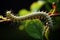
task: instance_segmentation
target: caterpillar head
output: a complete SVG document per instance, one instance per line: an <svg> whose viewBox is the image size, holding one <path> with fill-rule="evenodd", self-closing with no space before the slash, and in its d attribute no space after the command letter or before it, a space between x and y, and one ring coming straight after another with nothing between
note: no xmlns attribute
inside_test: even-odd
<svg viewBox="0 0 60 40"><path fill-rule="evenodd" d="M11 11L7 11L6 14L6 16L9 16L11 13Z"/></svg>
<svg viewBox="0 0 60 40"><path fill-rule="evenodd" d="M7 18L11 18L11 15L14 14L10 11L7 11L6 14Z"/></svg>

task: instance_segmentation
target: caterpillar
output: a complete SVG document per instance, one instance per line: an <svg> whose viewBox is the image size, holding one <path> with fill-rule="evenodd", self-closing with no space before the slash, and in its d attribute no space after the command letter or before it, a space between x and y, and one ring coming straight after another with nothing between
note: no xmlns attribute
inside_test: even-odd
<svg viewBox="0 0 60 40"><path fill-rule="evenodd" d="M48 25L49 27L53 27L53 23L51 17L47 14L49 13L43 12L33 12L29 14L22 16L18 16L12 15L14 14L10 12L12 11L7 11L6 14L6 16L12 20L13 21L22 21L32 19L40 19L40 20L45 22L45 25Z"/></svg>

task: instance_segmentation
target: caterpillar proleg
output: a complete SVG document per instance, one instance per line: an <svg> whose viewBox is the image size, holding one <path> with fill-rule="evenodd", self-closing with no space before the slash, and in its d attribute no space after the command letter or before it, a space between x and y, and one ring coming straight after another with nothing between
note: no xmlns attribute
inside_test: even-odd
<svg viewBox="0 0 60 40"><path fill-rule="evenodd" d="M46 24L50 27L54 26L53 25L51 17L47 14L49 13L43 12L35 12L22 16L15 16L10 12L12 11L7 11L6 16L7 14L7 17L11 19L13 21L22 21L32 19L37 19L35 18L42 20L40 21L45 20L45 24Z"/></svg>

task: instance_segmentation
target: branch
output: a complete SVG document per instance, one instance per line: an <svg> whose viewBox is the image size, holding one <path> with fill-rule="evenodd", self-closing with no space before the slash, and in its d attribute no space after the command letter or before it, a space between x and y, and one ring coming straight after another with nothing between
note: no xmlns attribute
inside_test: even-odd
<svg viewBox="0 0 60 40"><path fill-rule="evenodd" d="M0 22L11 21L11 19L6 18L8 17L2 17L4 16L0 15Z"/></svg>

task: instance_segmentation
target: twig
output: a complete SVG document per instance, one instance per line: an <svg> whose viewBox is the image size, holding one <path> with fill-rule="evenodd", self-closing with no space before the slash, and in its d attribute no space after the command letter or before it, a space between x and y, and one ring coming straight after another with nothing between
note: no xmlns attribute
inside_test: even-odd
<svg viewBox="0 0 60 40"><path fill-rule="evenodd" d="M0 15L0 22L9 21L11 21L11 19L6 18L8 17L2 17L4 16Z"/></svg>

